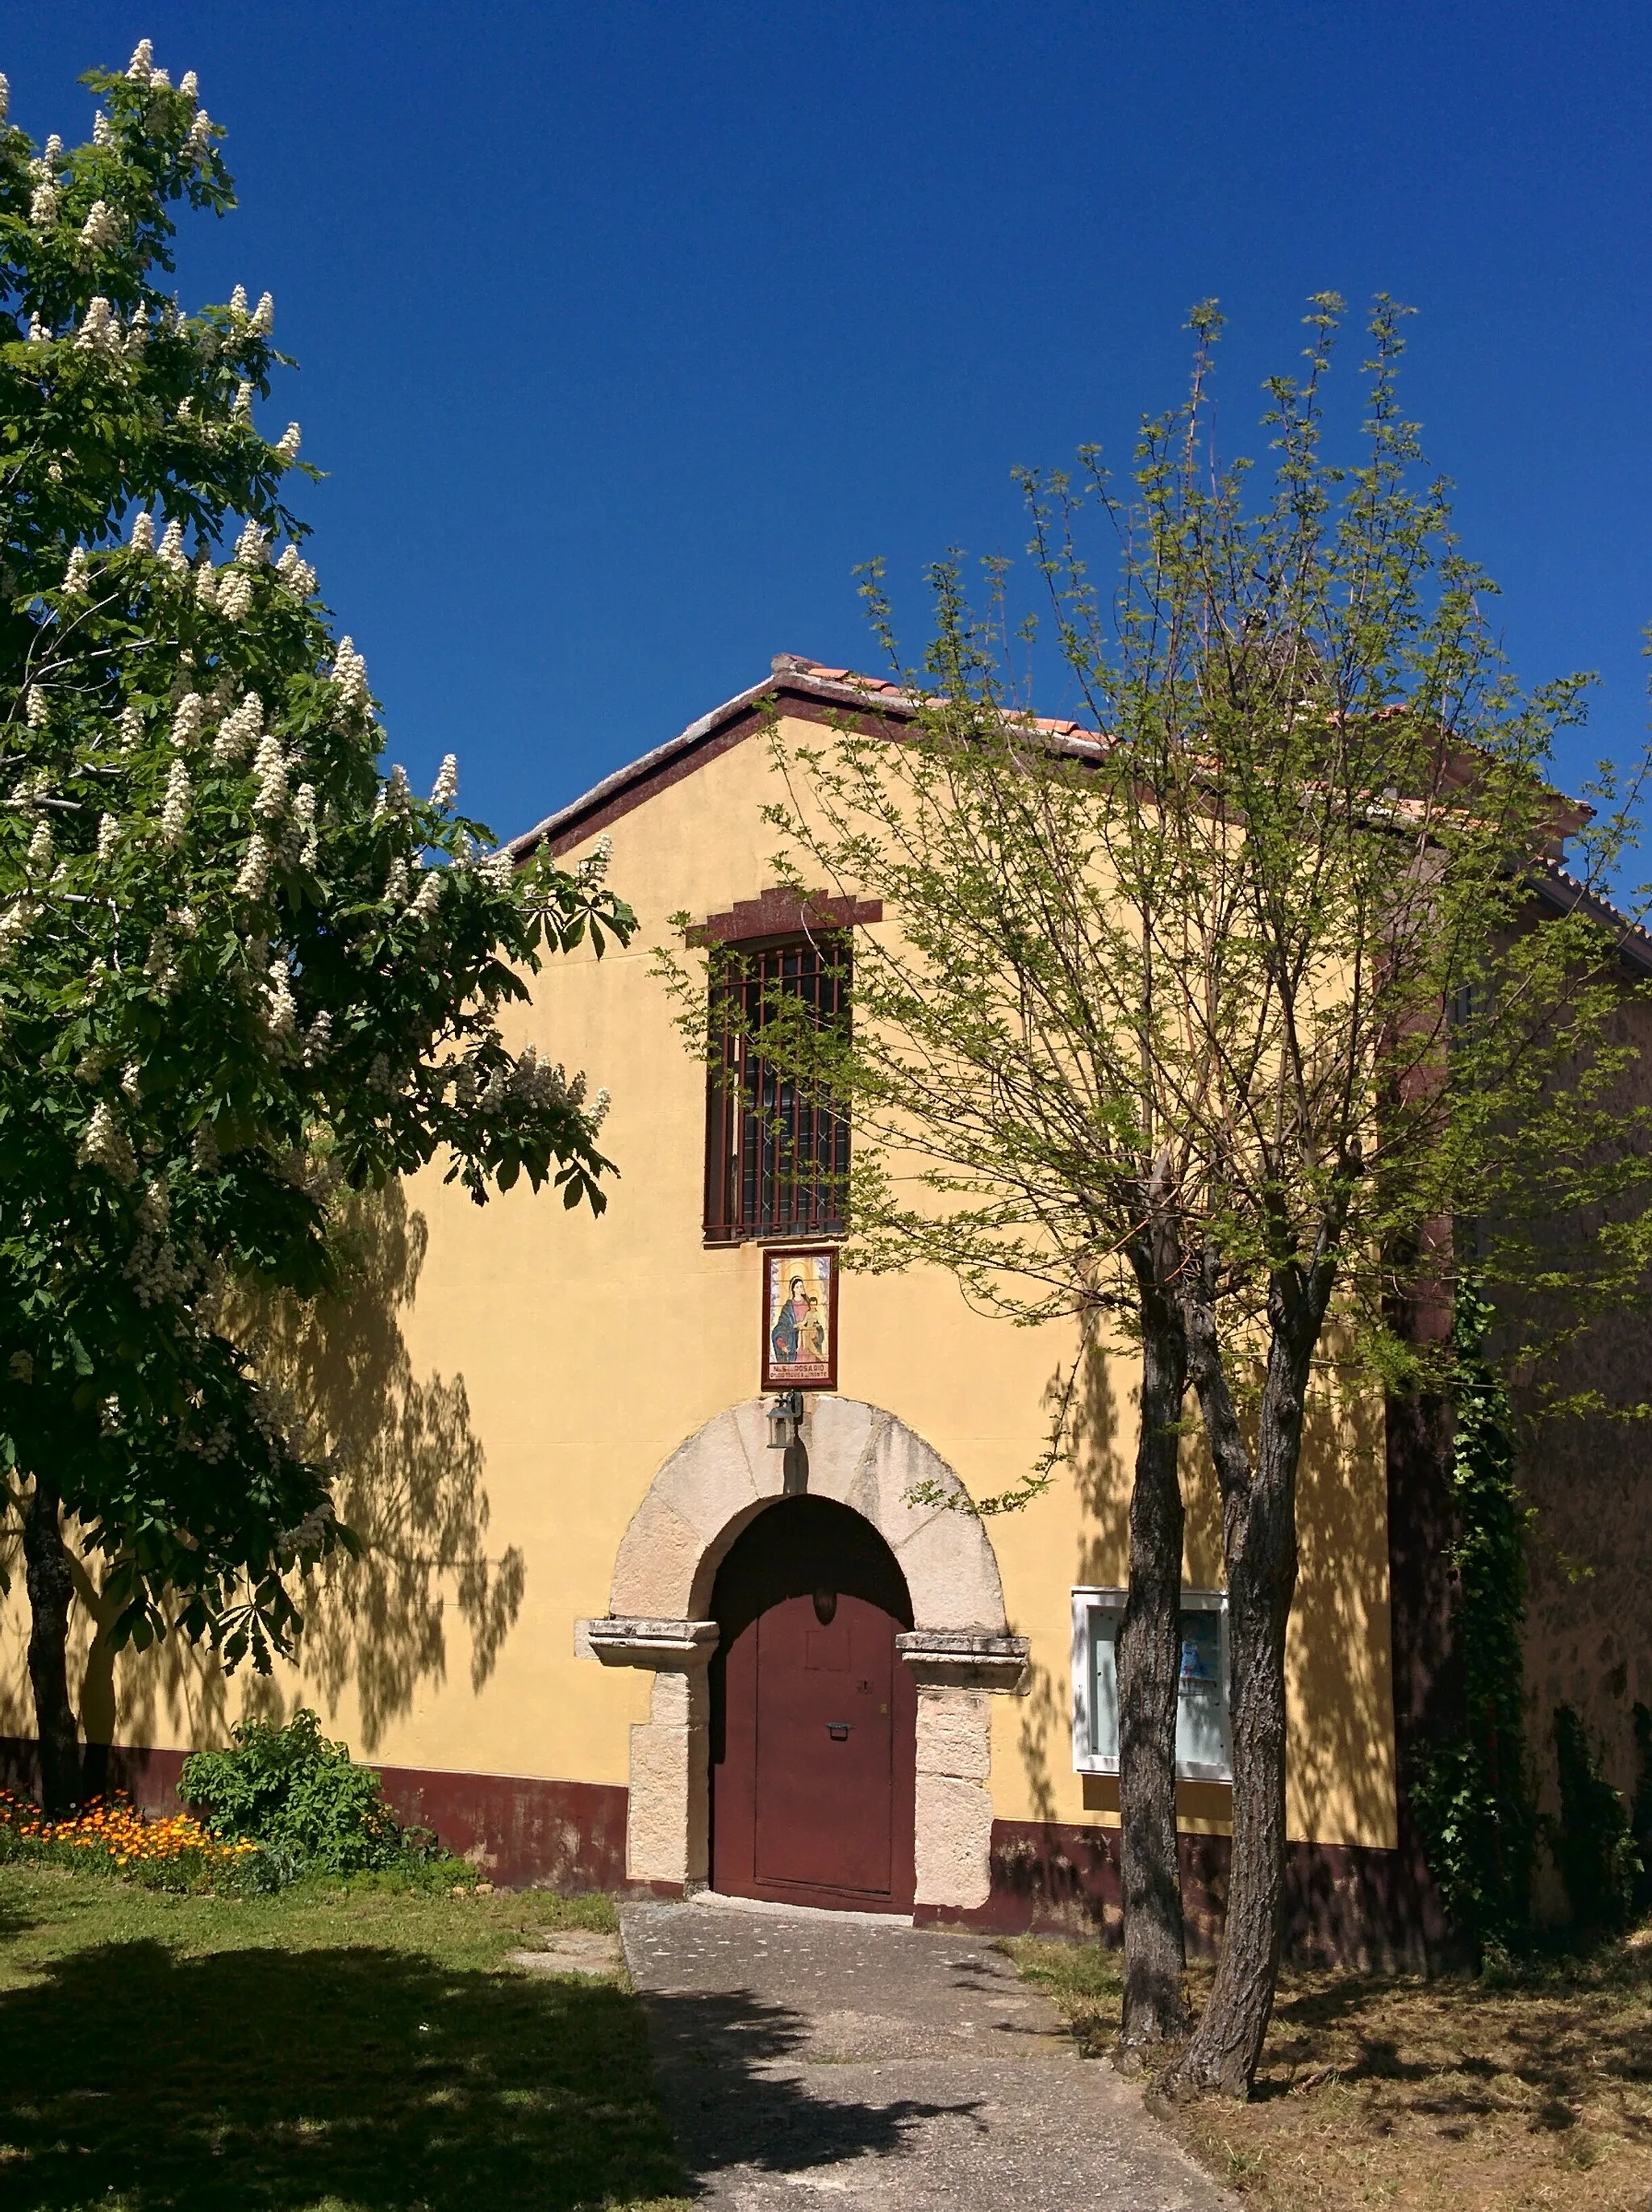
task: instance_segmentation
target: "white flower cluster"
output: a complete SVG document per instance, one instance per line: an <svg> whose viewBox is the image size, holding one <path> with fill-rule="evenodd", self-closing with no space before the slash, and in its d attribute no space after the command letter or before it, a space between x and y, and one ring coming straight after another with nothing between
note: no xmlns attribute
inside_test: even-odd
<svg viewBox="0 0 1652 2212"><path fill-rule="evenodd" d="M316 867L318 855L317 798L313 785L301 783L293 795L288 824L283 835L283 857L308 870Z"/></svg>
<svg viewBox="0 0 1652 2212"><path fill-rule="evenodd" d="M47 228L56 222L58 208L58 195L55 185L49 181L41 181L35 185L32 194L30 206L30 221L38 228Z"/></svg>
<svg viewBox="0 0 1652 2212"><path fill-rule="evenodd" d="M185 96L192 100L198 99L198 80L197 72L192 69L185 71L179 82L178 89Z"/></svg>
<svg viewBox="0 0 1652 2212"><path fill-rule="evenodd" d="M119 718L118 726L123 750L129 751L135 749L141 741L143 732L143 719L142 712L135 704L130 704L123 710Z"/></svg>
<svg viewBox="0 0 1652 2212"><path fill-rule="evenodd" d="M101 148L106 148L112 143L112 136L106 115L100 110L94 111L92 137L94 145Z"/></svg>
<svg viewBox="0 0 1652 2212"><path fill-rule="evenodd" d="M452 805L459 793L459 775L457 757L453 753L444 756L431 794L431 804L437 808L445 809Z"/></svg>
<svg viewBox="0 0 1652 2212"><path fill-rule="evenodd" d="M153 933L145 963L145 971L155 984L157 994L163 1001L170 999L179 988L181 978L174 959L172 937L168 930L158 928Z"/></svg>
<svg viewBox="0 0 1652 2212"><path fill-rule="evenodd" d="M231 294L229 306L232 315L237 318L245 318L247 313L247 295L244 285L237 282Z"/></svg>
<svg viewBox="0 0 1652 2212"><path fill-rule="evenodd" d="M278 817L285 810L288 803L288 758L276 733L268 732L259 741L252 764L252 773L260 780L253 801L253 811L258 817L268 818Z"/></svg>
<svg viewBox="0 0 1652 2212"><path fill-rule="evenodd" d="M203 551L195 565L195 598L203 607L214 608L217 605L218 590L216 575L210 553Z"/></svg>
<svg viewBox="0 0 1652 2212"><path fill-rule="evenodd" d="M9 116L9 81L3 74L0 72L0 124L3 124Z"/></svg>
<svg viewBox="0 0 1652 2212"><path fill-rule="evenodd" d="M124 1271L140 1304L146 1307L175 1299L188 1289L191 1273L180 1266L177 1253L167 1237L147 1232L139 1234Z"/></svg>
<svg viewBox="0 0 1652 2212"><path fill-rule="evenodd" d="M48 718L48 704L46 693L37 683L29 686L26 697L26 717L28 727L37 730L45 726Z"/></svg>
<svg viewBox="0 0 1652 2212"><path fill-rule="evenodd" d="M41 319L38 311L32 313L27 341L31 343L41 343L50 342L52 336L52 331Z"/></svg>
<svg viewBox="0 0 1652 2212"><path fill-rule="evenodd" d="M599 1131L609 1113L611 1103L610 1093L604 1088L599 1088L586 1115L587 1124L592 1134Z"/></svg>
<svg viewBox="0 0 1652 2212"><path fill-rule="evenodd" d="M76 1156L81 1164L100 1166L122 1184L129 1187L136 1179L137 1170L135 1154L120 1119L106 1102L99 1101L94 1109Z"/></svg>
<svg viewBox="0 0 1652 2212"><path fill-rule="evenodd" d="M290 465L296 460L301 444L301 426L295 422L290 422L281 437L276 441L274 449L285 465Z"/></svg>
<svg viewBox="0 0 1652 2212"><path fill-rule="evenodd" d="M197 1172L205 1175L216 1174L220 1164L220 1155L212 1123L210 1120L203 1120L196 1127L191 1143L191 1159Z"/></svg>
<svg viewBox="0 0 1652 2212"><path fill-rule="evenodd" d="M53 840L50 822L42 817L35 826L27 850L27 864L31 873L42 874L49 872L53 855Z"/></svg>
<svg viewBox="0 0 1652 2212"><path fill-rule="evenodd" d="M118 350L121 342L120 332L109 301L102 295L94 295L90 301L75 343L78 350Z"/></svg>
<svg viewBox="0 0 1652 2212"><path fill-rule="evenodd" d="M100 198L94 202L80 233L80 246L88 252L100 252L118 245L125 227L121 216Z"/></svg>
<svg viewBox="0 0 1652 2212"><path fill-rule="evenodd" d="M145 1183L140 1195L137 1210L138 1218L144 1228L156 1234L165 1233L170 1224L170 1197L166 1183L151 1179Z"/></svg>
<svg viewBox="0 0 1652 2212"><path fill-rule="evenodd" d="M385 1054L380 1053L374 1056L366 1080L367 1088L378 1093L389 1094L394 1088L388 1059Z"/></svg>
<svg viewBox="0 0 1652 2212"><path fill-rule="evenodd" d="M292 1528L281 1532L276 1540L277 1556L285 1565L303 1555L320 1553L336 1521L331 1500L325 1498Z"/></svg>
<svg viewBox="0 0 1652 2212"><path fill-rule="evenodd" d="M134 517L131 542L131 549L137 553L153 554L155 545L155 528L152 513L141 509Z"/></svg>
<svg viewBox="0 0 1652 2212"><path fill-rule="evenodd" d="M191 783L187 766L182 759L173 760L169 774L161 820L161 834L163 843L175 847L181 843L191 795Z"/></svg>
<svg viewBox="0 0 1652 2212"><path fill-rule="evenodd" d="M174 519L167 523L157 551L157 558L180 580L189 573L189 563L183 547L184 529L181 520Z"/></svg>
<svg viewBox="0 0 1652 2212"><path fill-rule="evenodd" d="M388 872L384 896L386 902L397 905L404 905L409 897L410 884L408 864L405 857L398 855L392 860Z"/></svg>
<svg viewBox="0 0 1652 2212"><path fill-rule="evenodd" d="M515 865L513 858L508 848L502 848L487 855L477 865L477 872L492 889L501 893L509 893L514 882Z"/></svg>
<svg viewBox="0 0 1652 2212"><path fill-rule="evenodd" d="M113 854L119 839L119 824L114 814L105 811L100 817L97 842L97 855L101 860L107 860Z"/></svg>
<svg viewBox="0 0 1652 2212"><path fill-rule="evenodd" d="M440 898L444 872L437 868L422 872L419 890L409 908L410 915L422 922L428 922L434 918Z"/></svg>
<svg viewBox="0 0 1652 2212"><path fill-rule="evenodd" d="M257 307L250 318L249 329L254 334L263 336L272 332L275 313L275 305L272 295L267 290L261 295Z"/></svg>
<svg viewBox="0 0 1652 2212"><path fill-rule="evenodd" d="M27 896L15 899L0 914L0 958L9 952L27 933L39 912L39 902Z"/></svg>
<svg viewBox="0 0 1652 2212"><path fill-rule="evenodd" d="M296 1024L297 1006L290 988L288 963L278 955L270 961L268 973L266 1024L272 1037L278 1040L291 1036Z"/></svg>
<svg viewBox="0 0 1652 2212"><path fill-rule="evenodd" d="M219 599L220 610L227 620L236 623L243 620L251 610L252 600L252 580L245 569L236 568L227 573L222 582Z"/></svg>
<svg viewBox="0 0 1652 2212"><path fill-rule="evenodd" d="M257 568L267 562L270 533L254 520L249 519L246 523L237 541L234 558L237 563L248 568Z"/></svg>
<svg viewBox="0 0 1652 2212"><path fill-rule="evenodd" d="M513 1062L508 1054L495 1066L478 1089L480 1070L472 1058L459 1062L454 1071L456 1102L462 1106L475 1105L482 1113L496 1112L513 1100L540 1109L583 1105L587 1082L583 1072L568 1079L563 1066L540 1062L536 1047L530 1042Z"/></svg>
<svg viewBox="0 0 1652 2212"><path fill-rule="evenodd" d="M346 636L340 641L332 672L340 706L349 712L366 706L369 696L365 659L354 649L352 638Z"/></svg>
<svg viewBox="0 0 1652 2212"><path fill-rule="evenodd" d="M315 568L301 558L295 546L288 544L276 564L276 572L285 586L301 601L308 599L316 590L317 578Z"/></svg>
<svg viewBox="0 0 1652 2212"><path fill-rule="evenodd" d="M404 769L398 764L394 764L389 779L380 787L377 795L372 818L375 823L388 816L404 820L410 811L410 787Z"/></svg>
<svg viewBox="0 0 1652 2212"><path fill-rule="evenodd" d="M141 1072L137 1060L130 1060L123 1069L120 1089L130 1103L135 1105L139 1103L142 1095ZM151 963L155 956L155 948L152 944L150 957Z"/></svg>
<svg viewBox="0 0 1652 2212"><path fill-rule="evenodd" d="M330 1013L325 1009L317 1013L304 1036L302 1046L302 1063L307 1067L317 1067L326 1059L331 1049L331 1021Z"/></svg>
<svg viewBox="0 0 1652 2212"><path fill-rule="evenodd" d="M146 37L141 40L135 49L125 74L133 82L147 84L152 81L154 71L152 40Z"/></svg>
<svg viewBox="0 0 1652 2212"><path fill-rule="evenodd" d="M89 579L88 556L85 547L77 544L71 550L61 588L64 594L70 596L84 596L88 592Z"/></svg>
<svg viewBox="0 0 1652 2212"><path fill-rule="evenodd" d="M211 758L221 766L244 758L259 742L263 734L263 704L260 694L249 690L239 706L225 716L214 743Z"/></svg>
<svg viewBox="0 0 1652 2212"><path fill-rule="evenodd" d="M255 834L251 840L235 884L236 895L256 901L262 898L267 887L271 859L270 847L262 836Z"/></svg>
<svg viewBox="0 0 1652 2212"><path fill-rule="evenodd" d="M604 832L598 839L591 852L580 861L576 872L576 878L582 890L592 890L604 880L611 858L612 841Z"/></svg>
<svg viewBox="0 0 1652 2212"><path fill-rule="evenodd" d="M200 107L197 112L184 148L185 156L197 165L205 160L210 149L212 126L211 118L204 107Z"/></svg>
<svg viewBox="0 0 1652 2212"><path fill-rule="evenodd" d="M253 385L249 381L242 380L238 385L236 395L232 409L232 415L234 419L251 424L252 417Z"/></svg>
<svg viewBox="0 0 1652 2212"><path fill-rule="evenodd" d="M174 746L181 749L197 739L201 732L206 705L201 696L194 690L189 690L183 695L175 711L171 732L171 741Z"/></svg>

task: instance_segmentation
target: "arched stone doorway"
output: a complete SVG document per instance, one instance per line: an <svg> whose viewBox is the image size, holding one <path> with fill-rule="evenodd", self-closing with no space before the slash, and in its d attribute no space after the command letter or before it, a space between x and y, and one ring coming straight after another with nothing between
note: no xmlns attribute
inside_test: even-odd
<svg viewBox="0 0 1652 2212"><path fill-rule="evenodd" d="M943 1500L964 1495L956 1474L917 1435L886 1410L823 1393L808 1400L803 1433L808 1496L834 1499L868 1521L893 1553L909 1595L913 1627L897 1637L898 1654L917 1691L914 1829L915 1902L968 1909L985 1903L990 1888L990 1692L1019 1689L1025 1674L1026 1639L1008 1635L996 1558L980 1518L950 1504L913 1504L912 1492L926 1486ZM717 1416L677 1449L658 1474L619 1546L607 1618L586 1625L591 1650L605 1663L645 1667L656 1674L648 1721L632 1728L627 1860L631 1880L694 1889L708 1880L710 1661L720 1638L710 1607L718 1571L738 1536L787 1489L787 1454L768 1449L765 1403L756 1399Z"/></svg>

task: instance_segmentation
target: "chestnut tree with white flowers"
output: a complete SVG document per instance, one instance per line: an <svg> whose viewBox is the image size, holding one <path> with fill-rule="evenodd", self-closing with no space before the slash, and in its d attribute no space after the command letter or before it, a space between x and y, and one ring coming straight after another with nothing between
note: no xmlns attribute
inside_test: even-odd
<svg viewBox="0 0 1652 2212"><path fill-rule="evenodd" d="M0 1471L24 1552L44 1795L58 1804L76 1795L80 1764L66 1662L73 1540L99 1563L106 1633L141 1646L174 1631L264 1668L300 1626L295 1577L352 1536L332 1515L328 1470L288 1428L235 1324L236 1290L324 1291L337 1278L328 1222L332 1195L419 1169L439 1155L478 1203L522 1176L601 1211L604 1094L502 1042L497 1018L546 951L629 937L633 916L604 884L603 855L570 873L544 855L519 866L454 807L458 777L450 756L428 800L379 763L382 740L361 654L332 631L286 494L306 474L296 424L268 436L255 417L279 367L270 295L185 312L167 288L175 208L224 213L234 190L191 72L173 87L143 41L125 71L88 74L100 110L86 144L34 143L0 119Z"/></svg>

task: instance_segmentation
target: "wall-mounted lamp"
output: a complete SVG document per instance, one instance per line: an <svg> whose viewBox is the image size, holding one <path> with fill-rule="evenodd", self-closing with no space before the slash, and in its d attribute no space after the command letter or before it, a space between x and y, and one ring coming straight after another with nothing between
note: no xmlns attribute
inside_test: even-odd
<svg viewBox="0 0 1652 2212"><path fill-rule="evenodd" d="M767 1409L770 1431L768 1442L769 1449L785 1450L799 1441L804 1407L801 1390L794 1389L780 1393Z"/></svg>

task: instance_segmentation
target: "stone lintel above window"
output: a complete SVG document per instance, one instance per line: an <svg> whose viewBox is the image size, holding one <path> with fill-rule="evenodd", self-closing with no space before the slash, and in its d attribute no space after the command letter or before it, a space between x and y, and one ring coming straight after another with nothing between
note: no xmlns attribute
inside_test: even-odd
<svg viewBox="0 0 1652 2212"><path fill-rule="evenodd" d="M769 887L753 900L736 901L729 911L709 915L685 933L689 945L732 944L818 933L877 922L883 917L883 902L820 892L800 893L781 887Z"/></svg>

